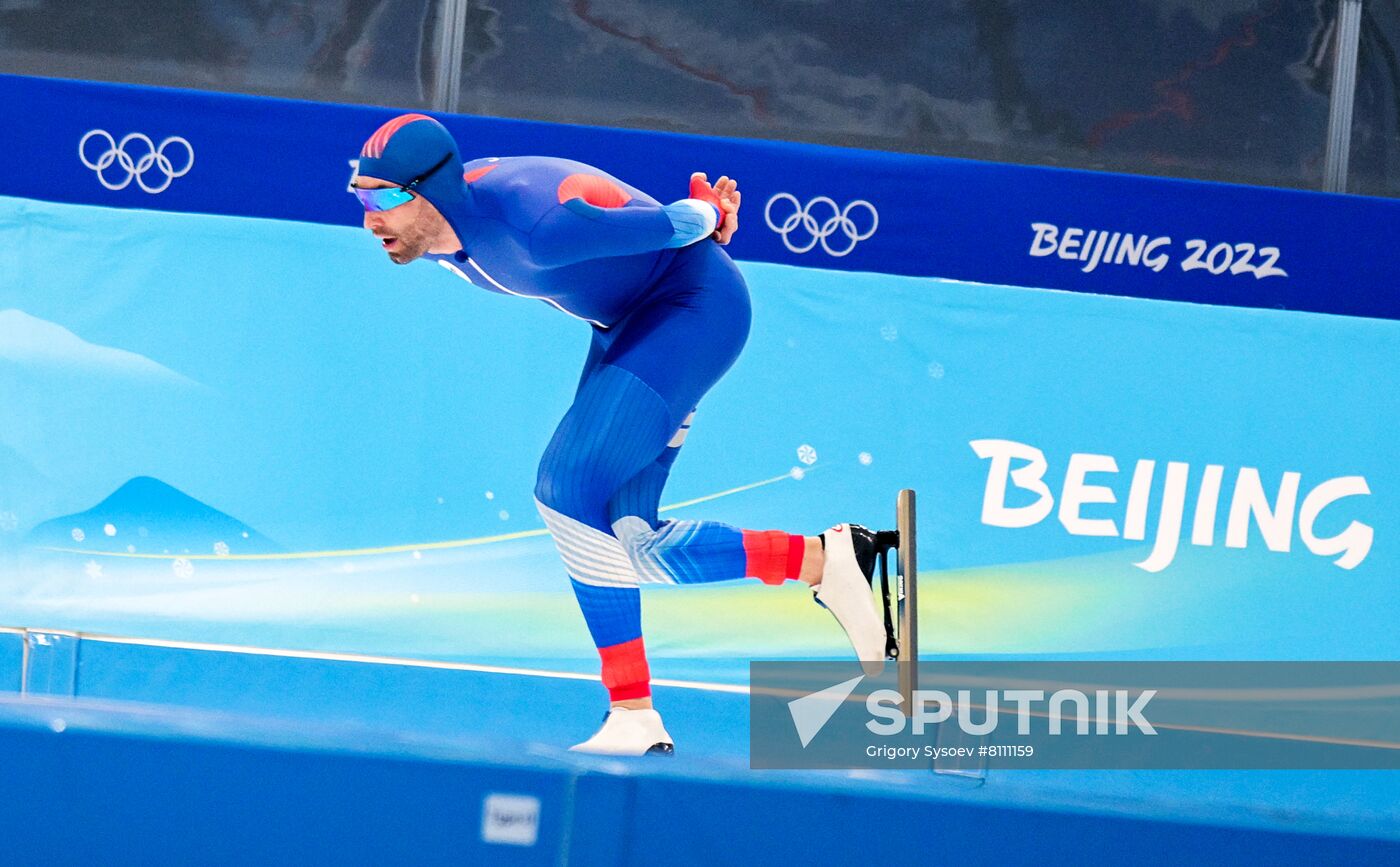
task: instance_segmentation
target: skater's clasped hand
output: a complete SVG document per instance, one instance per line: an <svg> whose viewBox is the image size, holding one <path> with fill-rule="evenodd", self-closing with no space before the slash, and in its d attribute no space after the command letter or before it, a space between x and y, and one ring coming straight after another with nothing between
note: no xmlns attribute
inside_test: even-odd
<svg viewBox="0 0 1400 867"><path fill-rule="evenodd" d="M738 227L738 211L740 204L740 194L737 188L737 181L726 176L721 176L711 187L714 196L718 199L723 218L711 237L721 245L727 245ZM701 171L691 175L692 184L698 181L708 184L707 175Z"/></svg>

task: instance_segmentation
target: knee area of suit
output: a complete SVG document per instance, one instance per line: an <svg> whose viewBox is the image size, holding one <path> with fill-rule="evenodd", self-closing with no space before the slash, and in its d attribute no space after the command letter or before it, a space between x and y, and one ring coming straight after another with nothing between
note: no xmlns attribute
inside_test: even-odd
<svg viewBox="0 0 1400 867"><path fill-rule="evenodd" d="M588 483L590 455L576 453L548 456L539 466L534 494L537 501L562 514L581 519L585 513L601 505L592 502L600 498L593 496Z"/></svg>
<svg viewBox="0 0 1400 867"><path fill-rule="evenodd" d="M649 556L658 533L641 518L634 516L626 516L613 522L612 527L613 533L631 559L636 560L640 557Z"/></svg>

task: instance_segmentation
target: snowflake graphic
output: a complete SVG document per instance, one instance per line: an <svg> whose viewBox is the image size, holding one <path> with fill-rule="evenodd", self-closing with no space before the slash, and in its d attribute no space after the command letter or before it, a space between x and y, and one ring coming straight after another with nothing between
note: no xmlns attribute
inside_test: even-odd
<svg viewBox="0 0 1400 867"><path fill-rule="evenodd" d="M113 524L109 523L104 526L104 533L109 537L114 537L117 532L117 528Z"/></svg>
<svg viewBox="0 0 1400 867"><path fill-rule="evenodd" d="M213 549L215 554L220 557L226 557L229 555L230 551L228 544L223 541L218 541L214 544Z"/></svg>
<svg viewBox="0 0 1400 867"><path fill-rule="evenodd" d="M817 461L818 457L816 450L811 446L807 444L802 444L797 450L797 456L800 462L809 466L813 464Z"/></svg>
<svg viewBox="0 0 1400 867"><path fill-rule="evenodd" d="M17 515L11 511L0 512L0 532L13 532L18 529L19 520Z"/></svg>
<svg viewBox="0 0 1400 867"><path fill-rule="evenodd" d="M175 575L182 579L187 579L193 576L195 569L194 564L189 560L185 558L177 558L172 563L172 570Z"/></svg>
<svg viewBox="0 0 1400 867"><path fill-rule="evenodd" d="M103 569L102 565L93 560L89 560L85 565L84 572L89 579L97 579L102 577Z"/></svg>
<svg viewBox="0 0 1400 867"><path fill-rule="evenodd" d="M71 532L71 536L75 542L83 542L85 539L85 532L80 528L74 528Z"/></svg>
<svg viewBox="0 0 1400 867"><path fill-rule="evenodd" d="M859 462L863 465L868 466L872 464L873 460L873 456L868 452L861 452L858 457Z"/></svg>
<svg viewBox="0 0 1400 867"><path fill-rule="evenodd" d="M793 480L802 480L805 476L805 470L799 467L793 467L788 474Z"/></svg>
<svg viewBox="0 0 1400 867"><path fill-rule="evenodd" d="M945 372L943 366L937 362L931 362L928 367L928 374L931 378L938 379L943 378Z"/></svg>
<svg viewBox="0 0 1400 867"><path fill-rule="evenodd" d="M505 521L509 520L509 512L505 510L501 510L499 513L500 520Z"/></svg>
<svg viewBox="0 0 1400 867"><path fill-rule="evenodd" d="M892 342L898 339L898 332L896 326L890 324L882 327L880 332L881 336L885 341Z"/></svg>
<svg viewBox="0 0 1400 867"><path fill-rule="evenodd" d="M494 499L495 495L493 491L489 490L485 492L485 498L489 501Z"/></svg>

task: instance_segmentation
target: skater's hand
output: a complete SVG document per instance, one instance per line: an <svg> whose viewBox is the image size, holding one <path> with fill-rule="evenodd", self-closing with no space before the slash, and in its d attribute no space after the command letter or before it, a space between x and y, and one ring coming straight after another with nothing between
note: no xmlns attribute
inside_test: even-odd
<svg viewBox="0 0 1400 867"><path fill-rule="evenodd" d="M717 200L722 217L712 237L718 244L727 245L738 227L738 212L740 204L740 194L737 188L737 181L722 175L713 186L709 185L706 173L697 172L691 175L692 192L701 184L711 197Z"/></svg>

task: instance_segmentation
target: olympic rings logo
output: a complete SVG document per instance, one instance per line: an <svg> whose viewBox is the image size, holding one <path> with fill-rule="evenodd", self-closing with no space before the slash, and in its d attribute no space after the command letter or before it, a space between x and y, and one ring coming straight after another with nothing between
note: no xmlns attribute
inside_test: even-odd
<svg viewBox="0 0 1400 867"><path fill-rule="evenodd" d="M181 136L169 136L157 146L146 134L130 133L118 141L104 129L92 129L80 139L78 151L80 159L85 166L95 172L100 183L109 190L117 191L126 188L134 180L147 194L157 194L167 189L174 180L187 174L194 166L194 152L189 142ZM181 168L176 169L166 151L173 146L185 149L186 155ZM94 138L106 139L106 149L94 159L89 159L88 144ZM104 173L115 165L125 173L125 177L115 182ZM135 141L146 151L134 158L127 146ZM146 176L153 171L157 173L158 183L150 184Z"/></svg>
<svg viewBox="0 0 1400 867"><path fill-rule="evenodd" d="M765 221L770 228L781 236L784 244L791 252L801 254L810 251L819 243L830 256L837 257L848 255L858 243L871 237L878 227L878 213L872 204L864 200L855 200L841 209L832 198L824 196L815 197L804 206L791 194L779 193L769 199L765 208ZM870 227L861 232L851 214L858 209L863 209L869 213ZM774 206L781 202L791 207L794 211L780 222L773 221ZM838 233L845 239L835 250L827 240Z"/></svg>

